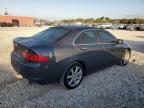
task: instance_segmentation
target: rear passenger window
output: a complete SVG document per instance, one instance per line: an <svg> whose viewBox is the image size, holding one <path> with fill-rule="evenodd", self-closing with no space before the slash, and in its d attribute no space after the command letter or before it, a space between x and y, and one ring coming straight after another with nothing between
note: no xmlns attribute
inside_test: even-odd
<svg viewBox="0 0 144 108"><path fill-rule="evenodd" d="M96 34L91 30L83 32L76 38L75 43L76 44L93 44L97 42L98 40Z"/></svg>
<svg viewBox="0 0 144 108"><path fill-rule="evenodd" d="M116 39L111 35L109 33L102 31L98 31L99 37L101 42L104 43L114 43Z"/></svg>

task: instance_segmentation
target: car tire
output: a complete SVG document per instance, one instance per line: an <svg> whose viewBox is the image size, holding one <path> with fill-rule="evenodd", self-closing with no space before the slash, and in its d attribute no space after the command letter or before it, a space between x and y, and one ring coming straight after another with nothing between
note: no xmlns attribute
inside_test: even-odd
<svg viewBox="0 0 144 108"><path fill-rule="evenodd" d="M121 60L120 61L119 65L124 66L125 66L129 63L130 55L131 54L129 50L125 50L125 52Z"/></svg>
<svg viewBox="0 0 144 108"><path fill-rule="evenodd" d="M74 63L69 66L68 67L65 72L64 74L63 81L64 86L69 89L73 89L77 87L81 82L83 78L84 74L84 70L82 65L81 64L76 62L77 63Z"/></svg>

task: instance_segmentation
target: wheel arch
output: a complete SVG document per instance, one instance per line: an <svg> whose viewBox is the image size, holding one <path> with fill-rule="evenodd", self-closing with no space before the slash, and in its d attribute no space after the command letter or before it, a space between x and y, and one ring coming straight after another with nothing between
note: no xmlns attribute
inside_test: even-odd
<svg viewBox="0 0 144 108"><path fill-rule="evenodd" d="M79 59L75 60L73 60L66 65L66 69L65 70L72 65L76 63L77 63L81 64L84 70L84 76L88 75L87 74L86 72L87 72L86 64L84 63L85 62ZM64 73L65 73L65 72L64 71Z"/></svg>
<svg viewBox="0 0 144 108"><path fill-rule="evenodd" d="M88 75L87 74L86 71L87 73L86 68L86 66L84 62L80 60L78 60L74 62L79 63L83 66L84 72L84 76Z"/></svg>

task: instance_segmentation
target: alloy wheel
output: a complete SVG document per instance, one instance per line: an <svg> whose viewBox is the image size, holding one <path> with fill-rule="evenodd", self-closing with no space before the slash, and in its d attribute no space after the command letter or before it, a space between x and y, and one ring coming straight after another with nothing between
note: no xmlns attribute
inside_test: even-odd
<svg viewBox="0 0 144 108"><path fill-rule="evenodd" d="M82 71L81 67L77 66L73 66L75 67L72 67L68 73L67 79L67 83L71 86L77 86L75 85L79 84L80 80L81 82L82 76Z"/></svg>
<svg viewBox="0 0 144 108"><path fill-rule="evenodd" d="M79 63L75 62L77 63L74 63L67 68L66 71L64 75L64 79L63 79L65 87L67 87L69 89L73 89L77 87L81 82L83 78L83 72L84 74L83 66Z"/></svg>

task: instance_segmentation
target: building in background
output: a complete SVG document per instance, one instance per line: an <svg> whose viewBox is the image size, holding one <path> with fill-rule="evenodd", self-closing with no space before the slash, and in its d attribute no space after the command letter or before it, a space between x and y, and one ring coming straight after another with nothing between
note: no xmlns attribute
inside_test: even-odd
<svg viewBox="0 0 144 108"><path fill-rule="evenodd" d="M16 16L4 15L0 15L0 27L30 27L34 26L34 18L33 17L21 16Z"/></svg>

